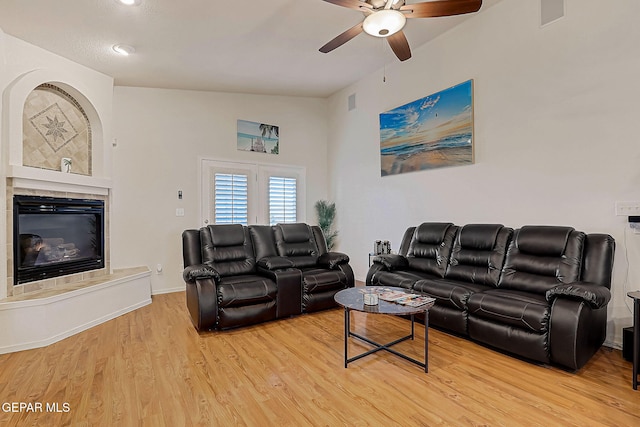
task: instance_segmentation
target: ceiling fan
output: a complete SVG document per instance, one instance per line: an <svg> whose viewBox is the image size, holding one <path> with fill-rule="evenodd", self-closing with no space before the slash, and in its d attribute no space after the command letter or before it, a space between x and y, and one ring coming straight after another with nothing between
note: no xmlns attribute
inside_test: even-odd
<svg viewBox="0 0 640 427"><path fill-rule="evenodd" d="M411 51L407 40L402 30L408 18L419 18L448 16L464 14L478 11L482 4L482 0L437 0L412 4L405 4L405 0L323 0L330 3L352 9L358 10L364 13L366 19L337 36L319 49L320 52L327 53L342 45L362 32L377 37L386 38L391 48L401 62L411 58Z"/></svg>

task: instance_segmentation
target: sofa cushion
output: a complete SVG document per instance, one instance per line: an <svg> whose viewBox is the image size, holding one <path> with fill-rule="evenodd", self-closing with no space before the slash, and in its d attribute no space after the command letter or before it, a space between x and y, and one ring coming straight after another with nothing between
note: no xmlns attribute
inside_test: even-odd
<svg viewBox="0 0 640 427"><path fill-rule="evenodd" d="M400 270L408 268L409 265L407 260L404 256L397 254L384 254L373 257L373 263L378 263L384 266L385 269L389 271Z"/></svg>
<svg viewBox="0 0 640 427"><path fill-rule="evenodd" d="M223 225L207 226L210 233L213 246L217 247L236 246L243 245L245 240L245 231L243 226L239 224L227 224Z"/></svg>
<svg viewBox="0 0 640 427"><path fill-rule="evenodd" d="M453 243L458 227L450 223L424 223L416 228L407 254L407 260L409 265L409 269L423 272L434 275L438 277L443 277L446 270Z"/></svg>
<svg viewBox="0 0 640 427"><path fill-rule="evenodd" d="M467 310L467 302L470 296L478 292L482 292L493 288L492 287L470 283L454 281L445 279L427 280L420 280L416 282L413 288L414 290L426 293L435 298L437 305L443 305L455 308L461 311Z"/></svg>
<svg viewBox="0 0 640 427"><path fill-rule="evenodd" d="M235 275L237 276L223 277L218 285L218 307L225 307L243 306L273 301L275 301L277 289L275 282L262 276L252 275Z"/></svg>
<svg viewBox="0 0 640 427"><path fill-rule="evenodd" d="M510 289L541 294L560 284L578 281L580 276L585 238L585 234L566 227L540 226L526 226L515 232L513 240L508 250L501 278L498 287L505 289ZM548 248L544 243L548 237Z"/></svg>
<svg viewBox="0 0 640 427"><path fill-rule="evenodd" d="M339 270L332 270L311 268L302 270L303 294L306 294L324 292L333 289L341 289L348 286L348 282L345 274Z"/></svg>
<svg viewBox="0 0 640 427"><path fill-rule="evenodd" d="M308 225L303 223L295 223L293 224L278 224L277 227L281 230L282 236L282 240L287 243L297 243L306 242L311 240L311 232Z"/></svg>
<svg viewBox="0 0 640 427"><path fill-rule="evenodd" d="M302 268L315 266L319 255L317 247L310 228L307 224L298 223L296 224L279 224L274 227L274 234L278 255L290 258L296 268Z"/></svg>
<svg viewBox="0 0 640 427"><path fill-rule="evenodd" d="M318 265L325 268L334 269L338 268L340 265L348 263L350 259L346 254L338 252L327 252L319 256L317 261Z"/></svg>
<svg viewBox="0 0 640 427"><path fill-rule="evenodd" d="M445 278L460 281L485 285L497 286L506 255L507 248L513 233L512 229L499 224L469 224L461 228L455 240Z"/></svg>
<svg viewBox="0 0 640 427"><path fill-rule="evenodd" d="M550 311L550 306L543 295L510 290L494 289L480 293L476 293L470 296L467 302L469 317L473 316L497 323L536 333L542 333L548 330Z"/></svg>
<svg viewBox="0 0 640 427"><path fill-rule="evenodd" d="M517 236L516 243L521 253L539 256L555 257L559 257L563 255L570 236L574 229L570 227L544 226L523 226L519 231Z"/></svg>
<svg viewBox="0 0 640 427"><path fill-rule="evenodd" d="M240 225L235 224L233 225L211 225L200 229L200 234L202 250L202 258L203 264L213 267L222 277L241 274L250 274L254 273L256 264L250 237L247 228Z"/></svg>
<svg viewBox="0 0 640 427"><path fill-rule="evenodd" d="M414 270L410 271L391 271L379 270L372 276L370 285L379 286L390 286L411 289L417 281L424 279L430 279L437 278L436 276Z"/></svg>
<svg viewBox="0 0 640 427"><path fill-rule="evenodd" d="M499 233L504 226L501 224L469 224L462 227L460 231L456 242L461 248L468 249L472 249L481 251L492 250L496 242Z"/></svg>
<svg viewBox="0 0 640 427"><path fill-rule="evenodd" d="M451 225L453 224L449 223L423 223L417 227L414 233L414 241L421 243L438 245L443 241L446 235L446 232Z"/></svg>

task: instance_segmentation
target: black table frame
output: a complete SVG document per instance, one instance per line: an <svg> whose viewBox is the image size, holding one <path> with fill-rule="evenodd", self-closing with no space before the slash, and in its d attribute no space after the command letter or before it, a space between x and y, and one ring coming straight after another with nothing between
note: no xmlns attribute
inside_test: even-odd
<svg viewBox="0 0 640 427"><path fill-rule="evenodd" d="M389 347L409 339L414 340L415 336L415 315L411 313L411 333L386 344L380 344L364 336L351 331L350 319L351 317L350 312L353 310L348 307L344 307L345 320L344 361L344 367L347 368L347 364L382 350L386 351L424 368L425 373L428 373L428 310L424 310L424 323L425 331L424 362L419 361ZM374 348L370 350L349 358L348 355L348 345L349 337L356 338L373 346Z"/></svg>

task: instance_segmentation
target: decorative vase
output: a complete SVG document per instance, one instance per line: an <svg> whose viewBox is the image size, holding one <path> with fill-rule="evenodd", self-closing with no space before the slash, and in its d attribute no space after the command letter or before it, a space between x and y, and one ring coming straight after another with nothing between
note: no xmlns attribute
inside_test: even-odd
<svg viewBox="0 0 640 427"><path fill-rule="evenodd" d="M61 160L61 168L60 170L65 173L71 173L72 159L70 158L63 157Z"/></svg>

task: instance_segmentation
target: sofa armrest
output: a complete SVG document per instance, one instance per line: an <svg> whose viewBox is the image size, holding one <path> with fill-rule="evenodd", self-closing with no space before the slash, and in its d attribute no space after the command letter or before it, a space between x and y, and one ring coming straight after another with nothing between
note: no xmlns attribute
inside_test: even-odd
<svg viewBox="0 0 640 427"><path fill-rule="evenodd" d="M268 256L270 257L265 257L258 260L257 265L267 270L271 270L272 271L282 269L293 268L294 264L291 260L285 257L277 256Z"/></svg>
<svg viewBox="0 0 640 427"><path fill-rule="evenodd" d="M318 265L324 267L331 269L336 269L340 265L348 263L350 259L346 254L338 252L328 252L319 256L318 261Z"/></svg>
<svg viewBox="0 0 640 427"><path fill-rule="evenodd" d="M198 264L194 265L188 266L184 269L183 274L184 281L188 283L193 283L199 279L213 279L217 284L220 280L219 272L212 267L204 264Z"/></svg>
<svg viewBox="0 0 640 427"><path fill-rule="evenodd" d="M383 255L378 255L373 259L373 263L383 264L385 270L391 271L400 269L407 268L409 264L407 260L404 256L396 254L385 254Z"/></svg>
<svg viewBox="0 0 640 427"><path fill-rule="evenodd" d="M593 309L597 309L605 307L611 299L611 294L609 289L603 286L587 282L576 282L572 283L566 284L556 286L546 292L546 299L550 302L556 298L566 298L582 300L590 305Z"/></svg>

